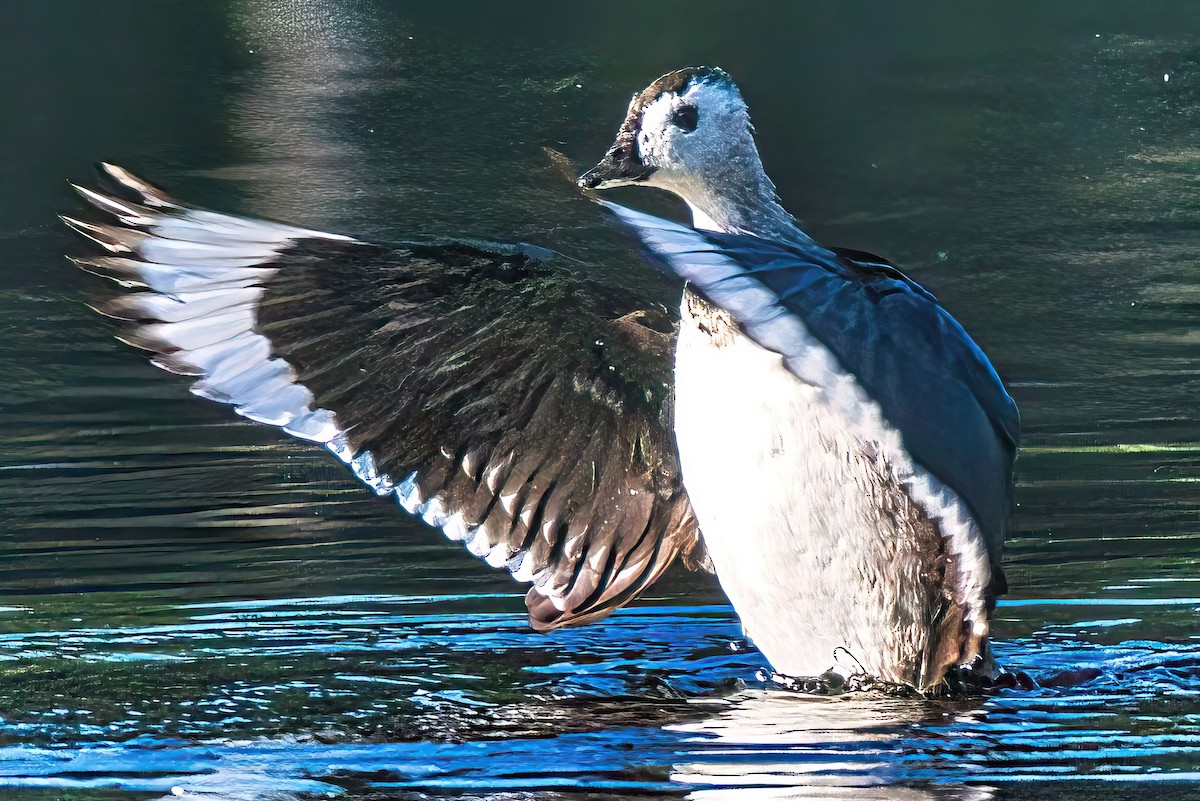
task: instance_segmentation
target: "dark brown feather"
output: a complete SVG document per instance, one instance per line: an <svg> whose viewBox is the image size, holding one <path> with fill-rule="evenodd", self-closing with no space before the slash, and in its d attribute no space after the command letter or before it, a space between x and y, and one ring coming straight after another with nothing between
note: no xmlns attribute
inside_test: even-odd
<svg viewBox="0 0 1200 801"><path fill-rule="evenodd" d="M121 339L156 354L155 364L173 372L204 376L196 392L241 407L240 391L266 409L273 392L306 410L328 410L341 432L335 451L345 458L370 455L370 469L387 478L375 487L404 497L426 520L465 540L472 552L533 581L526 599L533 627L543 630L597 620L635 598L683 552L694 566L704 563L698 532L680 477L671 429L671 356L675 322L663 308L644 308L517 247L458 244L375 245L190 208L117 167L104 168L123 198L82 190L81 195L119 224L67 223L121 258L79 259L80 267L142 291L122 295L100 309L126 321ZM155 253L171 254L170 265L147 260ZM235 363L213 351L233 347ZM240 378L263 375L263 385Z"/></svg>

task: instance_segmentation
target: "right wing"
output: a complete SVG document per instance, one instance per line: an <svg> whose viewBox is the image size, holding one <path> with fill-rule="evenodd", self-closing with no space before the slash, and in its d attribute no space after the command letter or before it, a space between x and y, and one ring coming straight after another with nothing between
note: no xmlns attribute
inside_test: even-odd
<svg viewBox="0 0 1200 801"><path fill-rule="evenodd" d="M1006 588L1000 561L1009 515L1013 469L1020 433L1019 411L983 352L932 295L884 260L859 251L831 251L820 246L776 242L752 236L701 231L613 204L599 201L635 231L656 262L689 281L693 289L729 312L749 338L780 355L792 373L838 404L842 391L852 391L859 408L877 407L884 420L897 429L914 461L962 499L972 512L979 529L949 543L952 552L965 554L960 565L992 600ZM852 385L840 379L847 373L855 377ZM825 347L811 348L813 338Z"/></svg>
<svg viewBox="0 0 1200 801"><path fill-rule="evenodd" d="M532 585L526 598L533 627L547 629L600 619L644 591L680 553L699 563L703 557L691 508L680 482L671 425L673 321L661 310L635 308L538 257L532 248L462 244L381 246L346 237L189 207L116 166L100 165L116 195L76 188L86 200L115 219L116 225L64 220L109 253L76 262L132 290L98 309L127 323L118 338L155 354L152 362L168 371L196 377L193 393L234 406L238 414L325 446L379 495L394 495L402 506L491 564Z"/></svg>

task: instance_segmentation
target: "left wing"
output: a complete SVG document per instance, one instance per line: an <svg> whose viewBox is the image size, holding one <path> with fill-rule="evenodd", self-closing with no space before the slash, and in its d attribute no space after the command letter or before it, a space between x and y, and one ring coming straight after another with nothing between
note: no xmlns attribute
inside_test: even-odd
<svg viewBox="0 0 1200 801"><path fill-rule="evenodd" d="M101 165L112 195L77 187L84 198L111 218L105 223L66 221L108 253L76 262L130 290L98 308L124 322L118 338L150 352L157 367L192 377L194 394L233 406L237 414L326 447L379 495L389 496L486 562L531 585L525 600L533 627L547 629L599 619L645 590L681 554L700 560L698 533L679 475L670 426L672 319L583 281L531 248L470 243L377 245L334 234L203 210L184 204L116 166Z"/></svg>

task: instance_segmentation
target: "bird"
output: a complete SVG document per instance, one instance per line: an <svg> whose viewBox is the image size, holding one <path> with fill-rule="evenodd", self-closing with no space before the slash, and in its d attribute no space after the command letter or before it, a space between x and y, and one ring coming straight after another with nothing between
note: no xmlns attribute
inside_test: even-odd
<svg viewBox="0 0 1200 801"><path fill-rule="evenodd" d="M665 74L634 96L610 150L577 183L589 191L631 185L662 189L683 199L693 215L691 228L605 203L671 271L686 280L675 354L675 432L681 472L712 565L744 628L775 669L789 676L811 675L834 654L883 681L925 689L941 683L951 668L975 668L990 675L996 670L988 642L991 611L1007 587L1001 561L1012 498L1012 475L1020 434L1019 410L982 350L932 295L886 260L865 252L821 247L783 207L760 159L746 102L730 76L720 68L692 67Z"/></svg>
<svg viewBox="0 0 1200 801"><path fill-rule="evenodd" d="M122 323L117 338L149 353L156 367L193 378L193 394L233 406L238 414L326 448L370 488L523 583L531 627L541 631L598 621L644 592L674 561L715 574L749 637L780 677L858 676L924 691L938 688L954 670L994 671L988 638L990 614L1006 587L1001 564L1020 426L1016 407L984 353L931 294L881 256L817 244L783 208L758 154L747 107L735 82L719 68L692 67L667 73L634 96L611 148L577 183L628 232L652 264L684 282L679 314L579 276L542 246L474 241L371 243L354 237L201 209L113 164L98 164L102 191L72 185L106 220L62 219L104 252L71 260L127 291L93 307ZM598 192L625 184L657 188L680 196L692 211L691 226L653 216L599 198Z"/></svg>

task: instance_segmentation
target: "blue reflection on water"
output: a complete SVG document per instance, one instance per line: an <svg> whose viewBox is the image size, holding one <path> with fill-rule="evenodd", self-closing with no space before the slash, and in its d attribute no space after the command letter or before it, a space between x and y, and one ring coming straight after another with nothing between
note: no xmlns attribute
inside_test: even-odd
<svg viewBox="0 0 1200 801"><path fill-rule="evenodd" d="M600 625L540 636L519 615L452 612L473 596L370 596L180 605L152 624L0 634L0 653L9 683L27 678L29 690L8 687L14 713L0 722L0 787L116 788L129 791L244 799L334 792L350 796L413 788L489 793L570 788L717 798L839 797L850 789L874 788L861 798L989 798L988 784L1039 781L1196 781L1200 751L1200 644L1136 640L1099 645L1086 638L1134 621L1117 617L1047 625L1030 635L996 643L999 659L1043 683L1037 690L1007 690L972 703L867 697L815 698L781 692L752 678L765 663L743 640L728 607L641 607L619 613ZM81 687L77 699L61 690Z"/></svg>

